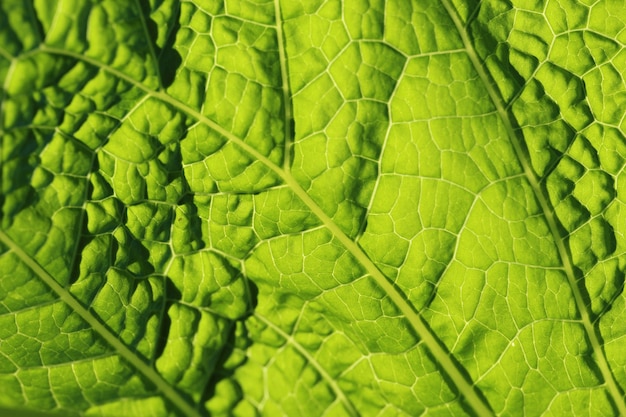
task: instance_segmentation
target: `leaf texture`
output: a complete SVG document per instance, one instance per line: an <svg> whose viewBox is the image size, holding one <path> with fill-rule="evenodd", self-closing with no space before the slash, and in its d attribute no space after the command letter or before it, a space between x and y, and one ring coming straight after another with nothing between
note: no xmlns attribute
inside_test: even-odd
<svg viewBox="0 0 626 417"><path fill-rule="evenodd" d="M616 0L323 0L302 1L230 0L42 1L0 1L0 205L0 409L16 412L88 416L488 416L626 416L626 358L622 347L626 333L625 273L626 44L626 3Z"/></svg>

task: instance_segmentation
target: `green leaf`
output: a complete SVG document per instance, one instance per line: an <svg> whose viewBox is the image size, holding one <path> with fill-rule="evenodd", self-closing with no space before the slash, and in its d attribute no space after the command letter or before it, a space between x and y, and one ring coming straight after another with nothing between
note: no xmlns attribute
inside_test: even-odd
<svg viewBox="0 0 626 417"><path fill-rule="evenodd" d="M0 412L13 415L129 416L506 416L626 415L626 297L624 293L626 234L626 40L624 3L612 0L326 0L187 0L88 1L84 0L0 1Z"/></svg>

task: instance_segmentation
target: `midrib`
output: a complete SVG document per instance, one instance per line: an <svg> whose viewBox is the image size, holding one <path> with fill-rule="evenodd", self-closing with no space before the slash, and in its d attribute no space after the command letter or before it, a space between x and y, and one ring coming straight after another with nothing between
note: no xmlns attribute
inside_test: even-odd
<svg viewBox="0 0 626 417"><path fill-rule="evenodd" d="M466 29L460 18L449 0L441 0L456 28L461 38L467 53L475 70L481 79L505 127L507 134L526 177L533 190L556 246L581 319L593 350L594 357L605 381L606 385L619 412L619 415L626 416L626 403L609 365L595 328L591 320L591 316L577 282L572 261L568 251L563 237L559 231L558 222L549 202L540 185L539 179L533 170L521 143L524 139L517 135L510 115L491 77L483 66Z"/></svg>

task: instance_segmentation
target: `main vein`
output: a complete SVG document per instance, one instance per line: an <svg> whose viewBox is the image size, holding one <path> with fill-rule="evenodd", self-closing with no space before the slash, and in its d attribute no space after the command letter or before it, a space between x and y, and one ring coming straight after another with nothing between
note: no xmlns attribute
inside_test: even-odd
<svg viewBox="0 0 626 417"><path fill-rule="evenodd" d="M542 190L539 179L532 168L522 145L522 138L518 137L511 117L493 81L481 61L461 20L449 0L441 0L455 25L460 35L473 66L485 86L490 97L504 125L517 157L530 184L533 189L558 251L570 287L582 322L593 350L595 359L620 415L626 416L626 405L623 394L611 370L604 352L596 329L591 320L591 314L578 285L572 261L566 247L564 239L559 231L558 222L547 197Z"/></svg>
<svg viewBox="0 0 626 417"><path fill-rule="evenodd" d="M54 293L75 312L124 359L154 384L161 393L188 417L201 417L200 413L152 367L145 362L133 351L118 338L120 337L112 332L91 312L85 307L64 287L57 281L32 257L28 254L5 233L0 229L0 240L24 262L43 282L49 286Z"/></svg>
<svg viewBox="0 0 626 417"><path fill-rule="evenodd" d="M286 172L290 169L291 163L291 149L292 133L291 128L292 110L291 97L289 85L285 42L283 33L281 12L280 5L280 0L275 0L275 5L276 27L279 57L280 62L283 100L284 112L284 142L284 157L283 168Z"/></svg>

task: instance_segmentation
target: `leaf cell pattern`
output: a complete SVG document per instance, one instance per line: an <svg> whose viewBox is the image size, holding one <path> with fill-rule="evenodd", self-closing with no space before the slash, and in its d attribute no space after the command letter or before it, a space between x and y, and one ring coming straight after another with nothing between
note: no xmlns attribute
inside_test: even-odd
<svg viewBox="0 0 626 417"><path fill-rule="evenodd" d="M37 1L4 0L0 4L0 186L0 408L87 416L293 416L626 415L626 360L620 349L626 333L624 212L625 202L626 17L623 3L615 0L391 0L237 1L233 0Z"/></svg>

